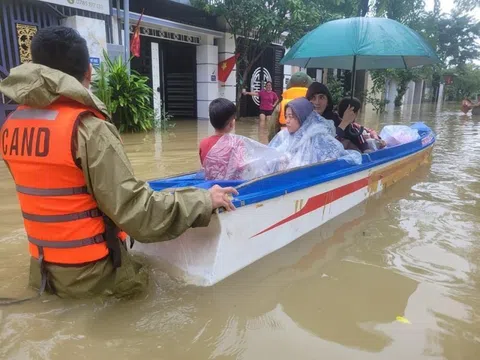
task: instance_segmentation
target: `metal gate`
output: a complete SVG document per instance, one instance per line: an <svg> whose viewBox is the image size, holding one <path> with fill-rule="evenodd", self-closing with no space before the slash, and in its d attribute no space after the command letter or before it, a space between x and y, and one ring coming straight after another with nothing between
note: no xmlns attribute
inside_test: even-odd
<svg viewBox="0 0 480 360"><path fill-rule="evenodd" d="M50 8L43 4L9 0L2 0L0 3L0 81L4 79L9 73L9 69L31 60L30 47L31 40L39 28L59 24L59 16ZM2 124L6 116L16 108L16 104L10 99L0 94L0 125Z"/></svg>
<svg viewBox="0 0 480 360"><path fill-rule="evenodd" d="M196 70L196 45L184 44L179 42L165 41L161 43L161 52L163 55L163 67L162 71L164 75L164 96L167 113L177 118L197 118L197 93Z"/></svg>
<svg viewBox="0 0 480 360"><path fill-rule="evenodd" d="M31 61L30 44L33 37L40 28L59 25L62 19L71 16L76 15L104 20L106 28L107 42L112 43L112 18L108 15L71 8L64 6L54 5L34 0L0 0L0 81L7 77L10 69L26 62ZM0 94L0 127L7 115L15 109L17 105L11 100Z"/></svg>

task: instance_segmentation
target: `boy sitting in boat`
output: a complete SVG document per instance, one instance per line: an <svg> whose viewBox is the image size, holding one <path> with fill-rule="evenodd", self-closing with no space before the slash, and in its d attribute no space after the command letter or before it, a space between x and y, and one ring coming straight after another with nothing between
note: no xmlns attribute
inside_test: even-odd
<svg viewBox="0 0 480 360"><path fill-rule="evenodd" d="M207 180L248 180L291 168L339 159L343 159L352 164L361 164L362 160L361 154L357 151L344 149L341 143L335 138L336 132L333 121L325 119L315 112L313 106L306 98L302 97L289 102L285 108L286 120L286 128L278 133L268 146L243 136L231 134L234 129L236 109L235 105L227 99L220 98L215 100L210 104L209 111L211 124L215 129L215 135L200 141L200 156Z"/></svg>
<svg viewBox="0 0 480 360"><path fill-rule="evenodd" d="M284 155L260 143L248 138L230 133L235 129L236 106L229 100L223 98L219 98L212 101L209 107L209 113L210 121L215 130L215 135L209 137L201 141L199 152L201 163L204 169L206 180L247 180L262 176L274 172L282 162Z"/></svg>
<svg viewBox="0 0 480 360"><path fill-rule="evenodd" d="M353 113L353 120L350 126L344 130L343 135L339 135L339 131L337 129L337 137L342 143L346 149L356 150L364 153L375 151L383 148L387 145L380 137L375 130L364 127L356 122L361 109L361 104L360 100L354 97L345 97L339 102L338 109L338 114L340 118L343 118L345 113L350 109ZM352 139L356 139L356 144L351 141Z"/></svg>
<svg viewBox="0 0 480 360"><path fill-rule="evenodd" d="M314 109L313 105L307 98L303 97L291 101L287 104L285 109L286 121L286 128L278 133L270 142L269 146L288 156L288 168L292 168L302 166L339 159L343 159L352 164L361 164L362 160L361 154L357 151L351 150L345 150L341 143L335 138L336 134L336 130L333 121L327 120L319 115Z"/></svg>
<svg viewBox="0 0 480 360"><path fill-rule="evenodd" d="M223 135L230 133L235 127L235 120L236 109L235 104L228 100L223 98L219 98L212 101L209 107L209 117L211 125L215 128L215 134L201 141L199 147L199 154L201 163L203 166L205 158L211 149Z"/></svg>

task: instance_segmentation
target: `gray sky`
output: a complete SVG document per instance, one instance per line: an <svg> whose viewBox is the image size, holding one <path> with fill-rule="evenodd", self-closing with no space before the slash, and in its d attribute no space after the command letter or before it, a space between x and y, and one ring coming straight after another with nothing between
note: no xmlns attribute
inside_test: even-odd
<svg viewBox="0 0 480 360"><path fill-rule="evenodd" d="M440 2L442 11L449 14L454 7L456 5L454 4L454 0L441 0ZM434 0L425 0L425 8L430 11L433 10L434 4ZM478 8L472 11L474 14L476 19L480 20L480 9Z"/></svg>

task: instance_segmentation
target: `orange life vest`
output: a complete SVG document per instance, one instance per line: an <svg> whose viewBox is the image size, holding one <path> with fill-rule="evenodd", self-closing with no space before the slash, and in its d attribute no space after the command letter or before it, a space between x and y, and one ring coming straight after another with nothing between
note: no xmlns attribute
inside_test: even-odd
<svg viewBox="0 0 480 360"><path fill-rule="evenodd" d="M88 192L83 172L75 160L75 150L72 145L73 137L77 136L76 130L80 116L90 113L103 120L104 116L97 111L75 102L58 101L50 106L40 109L21 106L8 117L0 132L0 150L14 180L28 238L30 255L42 261L60 264L79 264L97 261L107 256L109 252L105 238L105 224L102 212L98 209L96 201Z"/></svg>
<svg viewBox="0 0 480 360"><path fill-rule="evenodd" d="M305 97L308 89L303 87L292 87L292 88L285 90L282 95L282 100L280 106L279 122L282 126L286 124L285 113L285 106L292 100L297 99L295 98Z"/></svg>

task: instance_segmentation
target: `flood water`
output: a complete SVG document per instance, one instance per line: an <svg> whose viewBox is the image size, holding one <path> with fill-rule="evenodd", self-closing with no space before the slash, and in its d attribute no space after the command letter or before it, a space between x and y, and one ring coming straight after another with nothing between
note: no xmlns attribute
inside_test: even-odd
<svg viewBox="0 0 480 360"><path fill-rule="evenodd" d="M152 266L152 281L148 293L129 301L106 300L72 301L49 296L24 304L0 308L0 359L289 359L383 359L388 360L425 359L475 360L480 358L480 120L461 115L456 106L423 105L377 115L366 111L365 124L381 129L382 125L422 120L432 127L438 136L431 163L385 191L382 195L358 206L322 227L210 288L187 287ZM125 146L139 178L150 179L196 169L199 165L197 143L209 134L208 122L179 122L168 134L124 135ZM28 270L27 245L12 181L2 162L0 171L0 296L21 296L27 294ZM262 139L255 121L237 122L237 133ZM409 324L395 320L399 315L409 320Z"/></svg>

